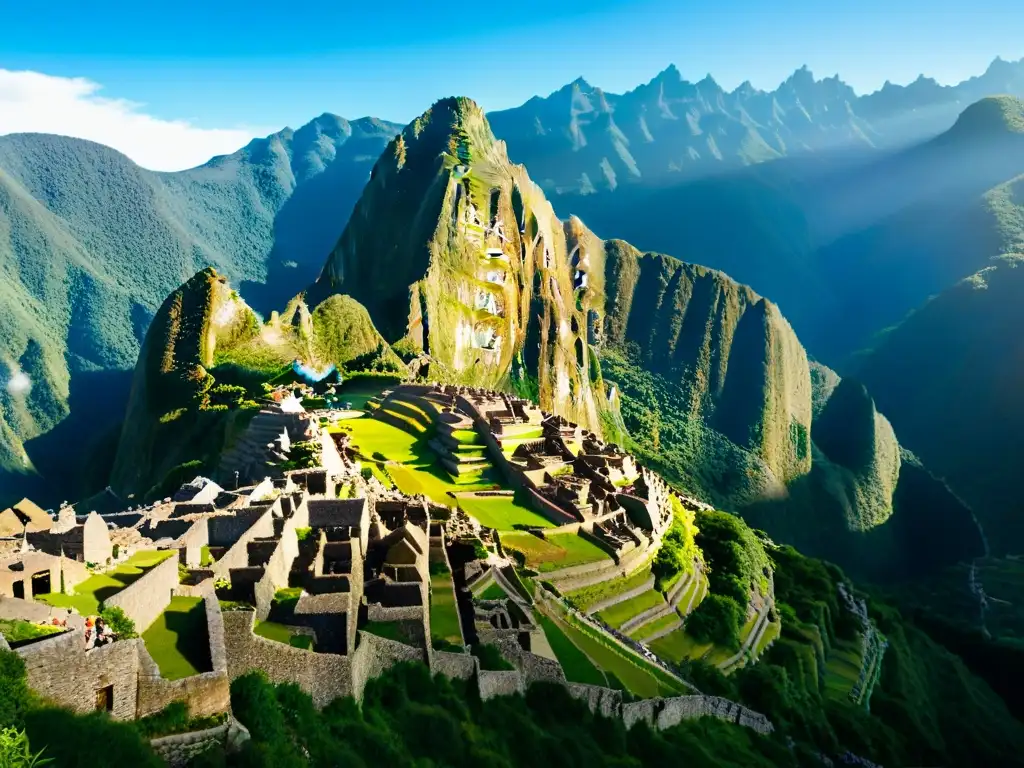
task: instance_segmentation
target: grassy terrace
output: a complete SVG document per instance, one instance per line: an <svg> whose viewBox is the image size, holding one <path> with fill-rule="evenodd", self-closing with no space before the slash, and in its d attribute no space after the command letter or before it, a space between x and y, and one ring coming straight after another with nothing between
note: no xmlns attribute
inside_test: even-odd
<svg viewBox="0 0 1024 768"><path fill-rule="evenodd" d="M432 569L430 585L430 629L433 642L441 641L461 646L463 643L461 631L461 626L450 573L446 570L440 571L439 564L431 564Z"/></svg>
<svg viewBox="0 0 1024 768"><path fill-rule="evenodd" d="M450 506L454 503L448 492L491 489L498 486L489 476L477 475L454 479L438 463L435 455L427 445L430 436L425 432L412 432L367 416L343 420L331 430L351 432L354 444L365 461L379 474L383 465L397 487L406 494L423 494L438 503ZM412 422L409 418L410 431Z"/></svg>
<svg viewBox="0 0 1024 768"><path fill-rule="evenodd" d="M641 586L651 577L651 568L649 564L625 578L615 578L571 592L566 595L579 609L584 610L601 601L624 593Z"/></svg>
<svg viewBox="0 0 1024 768"><path fill-rule="evenodd" d="M490 496L488 497L463 497L458 499L458 506L486 527L502 530L513 530L515 525L524 525L543 528L554 526L551 522L512 496Z"/></svg>
<svg viewBox="0 0 1024 768"><path fill-rule="evenodd" d="M703 658L714 650L714 645L709 643L699 643L687 634L684 629L681 628L661 638L651 642L649 646L654 653L661 658L677 663L685 659L694 659Z"/></svg>
<svg viewBox="0 0 1024 768"><path fill-rule="evenodd" d="M848 641L838 640L833 645L827 658L824 679L824 687L826 695L830 698L841 700L847 700L858 679L862 663L862 650L860 641Z"/></svg>
<svg viewBox="0 0 1024 768"><path fill-rule="evenodd" d="M175 680L212 670L206 616L202 598L174 596L167 608L143 634L142 638L148 651L158 666L162 677L169 680Z"/></svg>
<svg viewBox="0 0 1024 768"><path fill-rule="evenodd" d="M575 534L555 534L546 539L542 539L529 533L513 532L501 535L502 546L507 550L519 552L523 555L527 567L543 573L573 566L585 564L611 558L606 552L582 537Z"/></svg>
<svg viewBox="0 0 1024 768"><path fill-rule="evenodd" d="M625 601L616 604L598 613L597 616L600 620L617 629L634 617L649 609L667 606L663 595L655 590L651 589Z"/></svg>
<svg viewBox="0 0 1024 768"><path fill-rule="evenodd" d="M555 618L548 616L546 620L580 653L597 669L605 673L610 686L624 688L638 697L672 696L685 692L682 685L662 670L630 652L596 629L566 616ZM557 633L549 630L549 624L543 624L544 631L563 668L567 662L573 670L574 678L589 675L586 665L571 651Z"/></svg>
<svg viewBox="0 0 1024 768"><path fill-rule="evenodd" d="M569 638L566 633L556 621L544 615L539 615L540 624L551 647L562 667L568 681L591 685L606 686L608 682L605 676L584 653Z"/></svg>
<svg viewBox="0 0 1024 768"><path fill-rule="evenodd" d="M676 625L681 620L677 613L673 613L643 624L629 632L628 635L633 638L642 641L644 639Z"/></svg>
<svg viewBox="0 0 1024 768"><path fill-rule="evenodd" d="M367 377L365 378L356 378L345 382L337 391L338 399L343 402L351 402L353 410L365 410L367 401L377 396L385 389L395 386L398 381L375 377Z"/></svg>
<svg viewBox="0 0 1024 768"><path fill-rule="evenodd" d="M270 621L257 621L254 628L254 633L263 638L303 649L312 650L313 646L312 638L307 635L293 632L288 626Z"/></svg>
<svg viewBox="0 0 1024 768"><path fill-rule="evenodd" d="M94 615L98 613L102 602L136 581L148 571L168 558L177 555L176 551L166 550L158 551L153 550L139 552L117 567L104 573L93 575L75 587L75 595L52 593L35 596L39 601L56 607L73 608L83 615Z"/></svg>

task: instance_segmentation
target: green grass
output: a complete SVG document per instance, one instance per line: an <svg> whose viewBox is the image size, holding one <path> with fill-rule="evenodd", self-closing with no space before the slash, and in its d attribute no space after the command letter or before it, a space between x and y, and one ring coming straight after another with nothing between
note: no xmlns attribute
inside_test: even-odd
<svg viewBox="0 0 1024 768"><path fill-rule="evenodd" d="M577 590L567 593L566 597L572 601L577 607L584 610L601 601L629 591L643 585L651 576L651 568L649 564L625 578L614 578Z"/></svg>
<svg viewBox="0 0 1024 768"><path fill-rule="evenodd" d="M108 572L92 576L76 586L74 595L51 593L35 596L39 601L55 607L76 608L81 615L93 615L98 613L102 602L136 581L149 570L170 557L176 555L176 551L165 550L159 551L151 550L136 553L124 563Z"/></svg>
<svg viewBox="0 0 1024 768"><path fill-rule="evenodd" d="M462 497L457 500L458 506L486 527L502 530L513 530L515 525L525 525L533 527L553 527L553 523L511 496L488 496L486 497Z"/></svg>
<svg viewBox="0 0 1024 768"><path fill-rule="evenodd" d="M158 666L162 677L168 680L175 680L212 670L206 615L202 598L174 596L166 609L142 635L146 648Z"/></svg>
<svg viewBox="0 0 1024 768"><path fill-rule="evenodd" d="M450 573L432 575L430 583L431 590L430 597L430 628L432 637L436 637L450 643L461 645L462 641L461 626Z"/></svg>
<svg viewBox="0 0 1024 768"><path fill-rule="evenodd" d="M760 656L771 642L779 637L781 633L781 622L777 621L775 622L770 622L766 627L760 639L756 644L754 648L755 659L760 657Z"/></svg>
<svg viewBox="0 0 1024 768"><path fill-rule="evenodd" d="M651 650L659 657L673 662L678 663L685 659L696 659L703 658L714 650L714 645L709 643L699 643L687 634L684 629L681 628L648 644Z"/></svg>
<svg viewBox="0 0 1024 768"><path fill-rule="evenodd" d="M666 616L645 623L634 629L627 634L634 639L641 640L667 628L676 624L680 618L677 613L674 612Z"/></svg>
<svg viewBox="0 0 1024 768"><path fill-rule="evenodd" d="M481 600L495 600L507 598L508 596L505 591L496 581L492 581L483 591L474 596Z"/></svg>
<svg viewBox="0 0 1024 768"><path fill-rule="evenodd" d="M66 628L49 625L45 626L17 619L0 619L0 632L9 643L18 643L23 641L32 640L63 632Z"/></svg>
<svg viewBox="0 0 1024 768"><path fill-rule="evenodd" d="M211 554L208 546L202 546L201 550L200 567L206 568L215 562Z"/></svg>
<svg viewBox="0 0 1024 768"><path fill-rule="evenodd" d="M307 635L292 632L288 626L270 621L257 621L254 628L255 634L266 639L308 650L312 649L312 638Z"/></svg>
<svg viewBox="0 0 1024 768"><path fill-rule="evenodd" d="M539 621L547 639L569 682L601 686L607 686L607 680L603 674L580 649L569 638L558 622L544 615L539 615Z"/></svg>
<svg viewBox="0 0 1024 768"><path fill-rule="evenodd" d="M399 623L395 622L379 621L369 621L361 629L371 634L387 639L408 644L410 639L403 632Z"/></svg>
<svg viewBox="0 0 1024 768"><path fill-rule="evenodd" d="M664 597L661 593L651 589L632 598L609 607L597 614L598 618L616 629L629 620L643 612L652 608L666 605Z"/></svg>
<svg viewBox="0 0 1024 768"><path fill-rule="evenodd" d="M385 389L393 388L398 381L381 378L357 378L345 382L337 390L338 399L342 402L351 402L353 410L364 410L367 401L377 396Z"/></svg>
<svg viewBox="0 0 1024 768"><path fill-rule="evenodd" d="M526 566L543 573L611 558L606 552L577 534L555 534L545 540L528 533L513 532L502 535L501 540L504 548L520 552L526 557Z"/></svg>
<svg viewBox="0 0 1024 768"><path fill-rule="evenodd" d="M848 641L836 640L827 658L824 680L824 687L826 695L833 699L846 700L859 677L862 661L861 650L859 641Z"/></svg>
<svg viewBox="0 0 1024 768"><path fill-rule="evenodd" d="M637 696L645 698L675 695L682 691L682 686L664 673L642 661L640 657L630 654L609 638L605 638L596 630L570 620L563 624L563 628L570 640L600 668L619 679L627 690Z"/></svg>
<svg viewBox="0 0 1024 768"><path fill-rule="evenodd" d="M452 506L454 502L448 492L491 489L498 487L489 474L464 476L460 478L454 478L441 468L434 453L427 445L429 437L422 433L415 434L379 420L366 416L341 421L332 431L349 431L352 435L352 441L372 470L380 471L373 462L387 461L387 470L399 490L410 495L423 494L437 503Z"/></svg>
<svg viewBox="0 0 1024 768"><path fill-rule="evenodd" d="M462 445L484 445L483 440L477 432L473 430L452 430L451 436Z"/></svg>

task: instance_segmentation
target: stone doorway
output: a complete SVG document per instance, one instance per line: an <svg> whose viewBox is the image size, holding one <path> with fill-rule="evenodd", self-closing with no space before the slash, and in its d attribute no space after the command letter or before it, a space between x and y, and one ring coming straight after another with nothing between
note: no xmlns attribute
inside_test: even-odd
<svg viewBox="0 0 1024 768"><path fill-rule="evenodd" d="M25 599L25 585L23 580L13 581L12 587L13 593L14 598L21 599Z"/></svg>
<svg viewBox="0 0 1024 768"><path fill-rule="evenodd" d="M50 593L52 590L50 570L34 574L31 577L32 596Z"/></svg>
<svg viewBox="0 0 1024 768"><path fill-rule="evenodd" d="M103 711L112 712L114 701L113 685L110 685L96 690L96 710Z"/></svg>

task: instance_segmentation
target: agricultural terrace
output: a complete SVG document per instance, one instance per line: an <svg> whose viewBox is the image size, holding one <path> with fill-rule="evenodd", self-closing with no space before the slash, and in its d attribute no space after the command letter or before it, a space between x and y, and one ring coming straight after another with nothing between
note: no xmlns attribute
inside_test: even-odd
<svg viewBox="0 0 1024 768"><path fill-rule="evenodd" d="M554 527L549 520L533 510L515 496L461 496L457 501L458 507L476 519L483 526L509 532L519 526L542 528Z"/></svg>
<svg viewBox="0 0 1024 768"><path fill-rule="evenodd" d="M74 608L85 617L99 613L102 602L141 578L146 572L177 553L172 550L149 550L136 553L123 563L112 569L92 576L76 586L74 594L52 593L37 595L36 599L49 605L62 608Z"/></svg>
<svg viewBox="0 0 1024 768"><path fill-rule="evenodd" d="M543 538L524 532L511 532L500 535L503 548L515 557L517 553L527 568L543 573L610 559L610 555L602 549L581 536L571 533L554 534Z"/></svg>
<svg viewBox="0 0 1024 768"><path fill-rule="evenodd" d="M431 641L435 649L443 650L448 645L463 646L463 640L459 615L450 571L444 563L431 563L430 568L430 621Z"/></svg>

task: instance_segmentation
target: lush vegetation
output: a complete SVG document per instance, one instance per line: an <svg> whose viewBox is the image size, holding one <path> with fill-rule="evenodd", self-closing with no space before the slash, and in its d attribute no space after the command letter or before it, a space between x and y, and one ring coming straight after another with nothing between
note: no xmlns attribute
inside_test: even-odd
<svg viewBox="0 0 1024 768"><path fill-rule="evenodd" d="M692 571L695 562L700 556L700 551L696 545L695 538L697 531L694 521L694 514L684 508L676 496L671 496L670 501L672 505L674 516L673 522L666 533L652 565L652 571L655 577L656 588L663 591L683 574Z"/></svg>
<svg viewBox="0 0 1024 768"><path fill-rule="evenodd" d="M482 702L472 694L469 684L440 677L431 679L425 666L404 664L369 682L361 709L349 700L339 700L320 712L314 708L308 696L292 685L273 686L256 675L247 675L232 683L232 704L236 715L255 737L243 753L229 763L255 768L288 768L305 764L367 766L381 764L392 766L437 765L460 767L545 765L638 767L642 765L677 764L723 768L780 765L793 761L788 750L779 743L725 723L702 720L657 733L641 725L627 732L620 721L596 717L558 685L532 685L525 697L502 697Z"/></svg>
<svg viewBox="0 0 1024 768"><path fill-rule="evenodd" d="M700 643L712 643L728 649L738 650L740 645L740 629L745 616L738 603L730 597L710 593L686 619L686 632Z"/></svg>
<svg viewBox="0 0 1024 768"><path fill-rule="evenodd" d="M62 632L63 628L46 625L15 619L0 619L0 632L9 644L16 645Z"/></svg>

